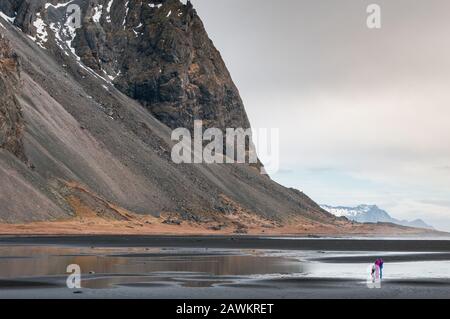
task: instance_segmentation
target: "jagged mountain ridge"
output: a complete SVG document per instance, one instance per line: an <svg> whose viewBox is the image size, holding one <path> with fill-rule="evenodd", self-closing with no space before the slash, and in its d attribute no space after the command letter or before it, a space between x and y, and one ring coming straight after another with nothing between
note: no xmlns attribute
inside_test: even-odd
<svg viewBox="0 0 450 319"><path fill-rule="evenodd" d="M399 220L390 216L386 211L381 209L375 205L366 205L362 204L355 207L349 207L339 206L335 207L326 205L320 205L323 209L339 217L345 217L350 220L355 221L361 223L376 223L380 222L385 223L391 223L409 227L413 227L430 229L434 229L433 227L427 224L422 220L418 219L411 221L403 220Z"/></svg>
<svg viewBox="0 0 450 319"><path fill-rule="evenodd" d="M111 215L107 208L98 204L99 198L135 213L157 215L163 212L177 213L183 218L196 221L214 218L241 208L262 216L282 221L296 216L332 225L336 220L301 192L282 187L261 174L256 168L246 165L175 165L170 158L170 128L190 125L195 118L202 119L212 126L247 127L248 121L239 95L219 54L207 36L199 17L191 6L177 1L132 1L128 9L123 0L107 1L70 1L83 7L83 27L75 31L64 27L66 1L4 0L1 4L0 33L9 39L11 48L19 58L22 70L13 76L20 78L20 85L2 89L18 101L24 125L23 133L16 141L23 144L24 159L5 147L0 150L0 221L18 222L67 218L76 215L76 209L89 207L104 215ZM139 40L134 30L137 16L142 17L143 31L147 38ZM95 10L102 4L101 15Z"/></svg>
<svg viewBox="0 0 450 319"><path fill-rule="evenodd" d="M205 31L202 23L189 1L185 5L178 0L155 1L99 0L78 0L62 2L45 0L5 0L2 6L6 15L16 15L15 24L36 39L36 42L45 47L53 40L59 46L76 55L84 65L114 83L117 88L130 97L139 101L159 119L171 128L184 127L190 128L194 119L202 119L207 127L216 127L222 129L229 127L250 127L248 119L238 92L219 53L215 48ZM73 31L65 25L65 13L68 4L78 4L84 13L81 28Z"/></svg>

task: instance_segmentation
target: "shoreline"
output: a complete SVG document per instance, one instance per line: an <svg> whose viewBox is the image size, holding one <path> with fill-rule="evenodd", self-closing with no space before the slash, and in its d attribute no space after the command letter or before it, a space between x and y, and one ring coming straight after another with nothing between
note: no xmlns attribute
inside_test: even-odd
<svg viewBox="0 0 450 319"><path fill-rule="evenodd" d="M10 236L0 236L0 245L50 245L110 247L167 247L200 248L243 249L292 250L345 251L363 251L426 252L450 252L450 239L380 239L370 238L366 239L334 238L306 238L290 239L260 236L241 235L225 236L172 236L166 235L162 236L154 235L85 235L81 236L22 236L18 237Z"/></svg>

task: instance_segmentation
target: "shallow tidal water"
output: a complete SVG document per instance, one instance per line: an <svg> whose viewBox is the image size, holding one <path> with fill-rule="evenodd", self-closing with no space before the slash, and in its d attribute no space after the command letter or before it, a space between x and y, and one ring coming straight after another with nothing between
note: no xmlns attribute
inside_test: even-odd
<svg viewBox="0 0 450 319"><path fill-rule="evenodd" d="M301 262L295 259L273 256L266 256L256 250L250 251L195 249L131 248L88 248L45 246L0 246L0 279L15 279L38 278L57 276L68 276L67 267L72 264L79 265L83 276L82 287L87 288L110 288L116 285L128 284L174 282L186 287L206 287L221 283L230 283L249 276L284 275L303 273L304 269Z"/></svg>
<svg viewBox="0 0 450 319"><path fill-rule="evenodd" d="M327 278L348 280L359 283L359 287L364 286L372 260L382 255L385 261L383 277L388 280L405 280L450 279L450 254L435 252L430 253L418 252L389 252L292 250L240 249L113 247L82 247L59 245L28 245L0 245L0 289L27 289L47 287L55 287L64 288L69 274L67 267L74 264L81 268L81 288L88 289L143 288L147 289L168 287L193 288L230 287L243 284L249 287L259 281L260 288L272 279L310 279Z"/></svg>

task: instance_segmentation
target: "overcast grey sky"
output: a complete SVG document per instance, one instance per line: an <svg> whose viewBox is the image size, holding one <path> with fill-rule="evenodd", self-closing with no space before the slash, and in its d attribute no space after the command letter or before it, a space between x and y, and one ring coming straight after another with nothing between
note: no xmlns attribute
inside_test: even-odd
<svg viewBox="0 0 450 319"><path fill-rule="evenodd" d="M413 219L420 218L440 229L450 230L450 0L388 0L384 1L344 0L270 0L192 0L210 36L221 53L239 89L253 126L259 128L279 127L281 142L281 171L272 177L284 185L299 188L319 203L335 205L377 204L397 218ZM382 29L377 30L366 28L367 4L375 3L381 6Z"/></svg>

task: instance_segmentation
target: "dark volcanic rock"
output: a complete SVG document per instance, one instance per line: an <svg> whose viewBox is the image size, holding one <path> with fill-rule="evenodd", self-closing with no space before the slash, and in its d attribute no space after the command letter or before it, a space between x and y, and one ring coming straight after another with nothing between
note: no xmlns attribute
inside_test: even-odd
<svg viewBox="0 0 450 319"><path fill-rule="evenodd" d="M105 71L115 77L114 83L122 92L139 101L160 120L171 128L181 127L192 128L194 119L202 119L207 127L217 127L222 129L226 127L250 127L240 96L220 55L209 38L200 19L190 3L182 4L179 0L153 1L135 1L117 0L113 1L110 12L106 12L109 0L93 0L86 7L85 23L79 32L75 44L76 50L85 64L99 72ZM97 23L93 20L94 6L102 5L103 14Z"/></svg>
<svg viewBox="0 0 450 319"><path fill-rule="evenodd" d="M37 13L43 8L43 4L48 1L42 0L2 0L0 4L0 11L3 11L6 15L11 17L15 17L14 23L18 26L25 32L31 35L34 35L36 30L32 24L35 19Z"/></svg>
<svg viewBox="0 0 450 319"><path fill-rule="evenodd" d="M1 1L0 2L0 11L1 11L8 16L12 17L13 15L14 17L22 1L10 0L3 0Z"/></svg>
<svg viewBox="0 0 450 319"><path fill-rule="evenodd" d="M5 149L24 161L26 160L24 152L22 139L24 123L20 106L15 96L15 92L19 84L18 63L17 56L12 52L6 39L0 34L0 148Z"/></svg>

